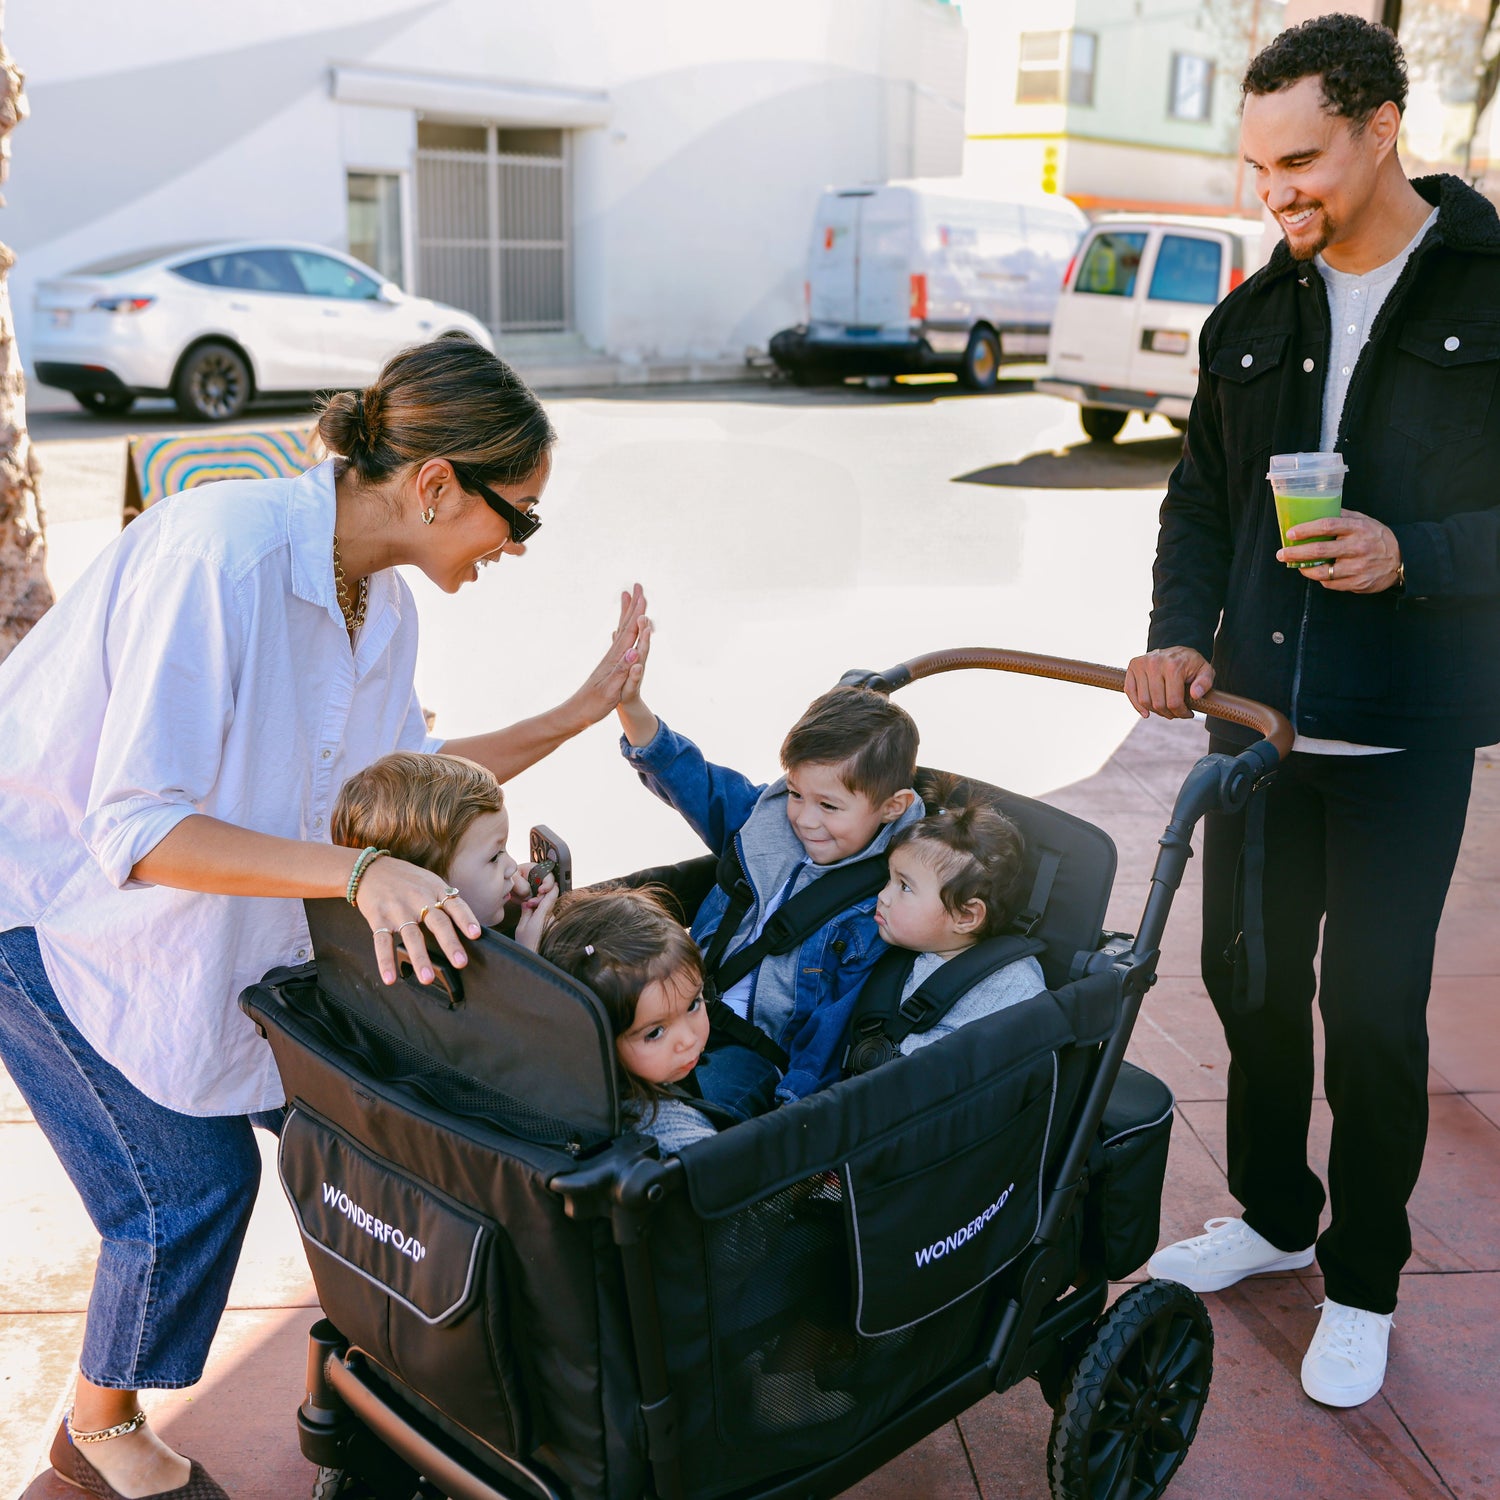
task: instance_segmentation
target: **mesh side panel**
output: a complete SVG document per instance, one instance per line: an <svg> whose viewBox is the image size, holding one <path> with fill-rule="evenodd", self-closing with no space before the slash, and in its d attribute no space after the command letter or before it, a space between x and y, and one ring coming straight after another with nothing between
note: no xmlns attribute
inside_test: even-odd
<svg viewBox="0 0 1500 1500"><path fill-rule="evenodd" d="M295 995L297 1013L329 1045L375 1079L446 1112L497 1126L522 1140L577 1152L587 1142L575 1126L438 1062L410 1044L342 1006L320 990L310 986Z"/></svg>
<svg viewBox="0 0 1500 1500"><path fill-rule="evenodd" d="M884 1408L896 1405L964 1352L978 1303L970 1297L957 1307L958 1323L949 1314L889 1335L865 1338L853 1330L850 1270L843 1214L843 1187L839 1174L829 1173L792 1186L729 1217L704 1224L709 1269L718 1430L732 1444L784 1443L791 1434L822 1428L822 1442L871 1430Z"/></svg>

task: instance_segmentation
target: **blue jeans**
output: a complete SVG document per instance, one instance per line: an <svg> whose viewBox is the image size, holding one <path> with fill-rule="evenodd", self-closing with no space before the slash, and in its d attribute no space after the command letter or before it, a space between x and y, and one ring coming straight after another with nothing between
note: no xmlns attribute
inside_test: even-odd
<svg viewBox="0 0 1500 1500"><path fill-rule="evenodd" d="M743 1121L768 1112L775 1104L774 1092L781 1076L775 1066L748 1047L723 1043L712 1037L694 1074L704 1100L730 1112Z"/></svg>
<svg viewBox="0 0 1500 1500"><path fill-rule="evenodd" d="M251 1117L191 1117L155 1104L98 1055L67 1018L44 970L33 928L0 932L0 1057L78 1191L102 1242L90 1299L80 1369L85 1379L98 1386L127 1390L186 1387L199 1381L226 1299L259 1184L260 1164L251 1122L277 1130L282 1111Z"/></svg>

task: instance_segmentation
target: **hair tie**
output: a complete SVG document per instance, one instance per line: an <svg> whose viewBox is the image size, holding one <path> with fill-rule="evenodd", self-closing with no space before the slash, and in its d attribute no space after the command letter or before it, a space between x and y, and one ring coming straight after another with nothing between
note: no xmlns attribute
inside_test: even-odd
<svg viewBox="0 0 1500 1500"><path fill-rule="evenodd" d="M358 444L365 447L369 447L369 435L366 420L363 393L355 393L353 399L352 423L354 431L354 436Z"/></svg>

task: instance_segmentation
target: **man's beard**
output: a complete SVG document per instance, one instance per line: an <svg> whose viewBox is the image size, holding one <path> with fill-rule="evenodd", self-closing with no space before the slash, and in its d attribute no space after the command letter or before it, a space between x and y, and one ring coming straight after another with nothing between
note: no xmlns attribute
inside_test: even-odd
<svg viewBox="0 0 1500 1500"><path fill-rule="evenodd" d="M1304 208L1310 206L1314 209L1314 213L1320 217L1322 230L1315 240L1294 245L1283 224L1283 233L1288 249L1294 260L1305 262L1311 260L1323 251L1334 240L1336 229L1321 205L1303 205Z"/></svg>

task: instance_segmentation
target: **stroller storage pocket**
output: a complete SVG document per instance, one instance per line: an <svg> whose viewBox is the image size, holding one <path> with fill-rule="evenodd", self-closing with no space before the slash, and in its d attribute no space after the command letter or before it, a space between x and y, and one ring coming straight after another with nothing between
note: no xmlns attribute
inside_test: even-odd
<svg viewBox="0 0 1500 1500"><path fill-rule="evenodd" d="M1160 1209L1175 1102L1170 1089L1159 1078L1124 1061L1100 1123L1086 1219L1093 1250L1108 1277L1117 1280L1137 1270L1156 1248L1160 1230Z"/></svg>
<svg viewBox="0 0 1500 1500"><path fill-rule="evenodd" d="M914 1121L850 1159L845 1169L855 1285L855 1327L865 1336L890 1333L919 1322L964 1297L1004 1269L1032 1240L1040 1220L1043 1166L1049 1138L1057 1083L1057 1057L1050 1052L1003 1076L991 1087Z"/></svg>
<svg viewBox="0 0 1500 1500"><path fill-rule="evenodd" d="M301 1231L325 1311L348 1340L415 1390L444 1389L450 1416L499 1436L510 1451L518 1451L525 1436L519 1375L507 1353L505 1283L499 1233L490 1221L361 1147L339 1130L298 1103L289 1113L282 1133L279 1157L281 1179Z"/></svg>

